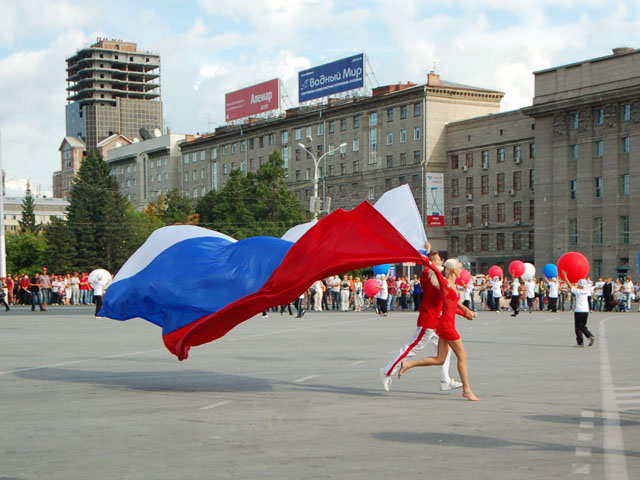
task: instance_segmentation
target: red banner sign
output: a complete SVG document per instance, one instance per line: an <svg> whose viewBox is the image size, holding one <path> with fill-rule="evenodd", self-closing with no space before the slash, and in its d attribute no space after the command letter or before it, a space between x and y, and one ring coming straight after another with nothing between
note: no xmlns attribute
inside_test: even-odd
<svg viewBox="0 0 640 480"><path fill-rule="evenodd" d="M279 108L279 79L274 79L266 82L229 93L225 95L225 117L226 121L232 121L272 110Z"/></svg>
<svg viewBox="0 0 640 480"><path fill-rule="evenodd" d="M436 227L444 227L445 225L444 216L440 215L427 215L427 226Z"/></svg>

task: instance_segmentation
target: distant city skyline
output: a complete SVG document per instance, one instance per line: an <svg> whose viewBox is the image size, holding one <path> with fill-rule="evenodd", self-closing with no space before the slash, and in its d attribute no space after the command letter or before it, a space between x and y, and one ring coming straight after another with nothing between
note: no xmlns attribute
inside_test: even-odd
<svg viewBox="0 0 640 480"><path fill-rule="evenodd" d="M427 73L433 69L447 80L505 92L501 110L505 111L529 105L533 96L533 71L611 54L611 48L634 45L640 25L640 8L636 2L589 0L501 2L497 0L410 1L399 3L389 0L341 2L309 0L290 2L283 0L201 0L194 2L113 1L106 4L91 1L63 0L21 2L0 0L0 123L3 166L8 194L21 195L29 179L34 193L51 196L53 171L60 169L59 147L65 135L66 58L82 47L94 43L97 37L115 38L137 43L139 49L160 53L164 125L176 133L207 132L224 123L224 93L279 77L293 105L297 105L297 71L364 51L380 85L406 82L425 83Z"/></svg>

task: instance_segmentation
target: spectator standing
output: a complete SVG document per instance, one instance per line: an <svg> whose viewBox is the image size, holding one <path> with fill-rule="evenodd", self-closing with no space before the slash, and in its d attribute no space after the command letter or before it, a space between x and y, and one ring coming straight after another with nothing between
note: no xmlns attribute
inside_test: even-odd
<svg viewBox="0 0 640 480"><path fill-rule="evenodd" d="M41 312L47 309L42 305L42 294L40 288L40 276L37 271L29 280L29 285L31 297L31 310L35 312L35 305L38 304Z"/></svg>
<svg viewBox="0 0 640 480"><path fill-rule="evenodd" d="M50 278L47 272L47 267L42 267L42 273L39 278L40 286L40 290L42 297L42 302L46 311L47 305L51 303L51 283Z"/></svg>
<svg viewBox="0 0 640 480"><path fill-rule="evenodd" d="M80 302L80 277L78 272L75 272L73 276L72 276L70 280L71 290L71 300L73 305L78 305Z"/></svg>

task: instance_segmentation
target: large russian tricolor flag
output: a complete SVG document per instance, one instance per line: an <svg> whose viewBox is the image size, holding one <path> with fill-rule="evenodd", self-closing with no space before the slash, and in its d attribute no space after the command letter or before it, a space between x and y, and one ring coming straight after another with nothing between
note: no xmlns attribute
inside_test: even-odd
<svg viewBox="0 0 640 480"><path fill-rule="evenodd" d="M367 201L350 211L338 210L320 220L294 242L272 237L254 237L238 241L217 232L193 226L174 226L161 228L154 232L117 274L107 292L100 315L119 320L141 317L162 327L163 340L167 348L181 360L186 359L190 348L218 339L239 324L270 307L293 302L318 279L355 269L390 262L423 262L423 257L387 219Z"/></svg>

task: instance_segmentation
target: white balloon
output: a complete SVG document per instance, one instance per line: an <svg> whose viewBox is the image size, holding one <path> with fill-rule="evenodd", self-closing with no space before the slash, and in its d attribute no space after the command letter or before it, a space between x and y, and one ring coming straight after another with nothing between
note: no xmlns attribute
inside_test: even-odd
<svg viewBox="0 0 640 480"><path fill-rule="evenodd" d="M525 262L524 264L525 270L525 271L522 275L522 279L526 281L533 279L535 277L536 271L535 267L533 264Z"/></svg>
<svg viewBox="0 0 640 480"><path fill-rule="evenodd" d="M89 284L99 283L105 286L109 284L112 280L112 276L107 270L103 269L97 269L92 271L89 275L88 280Z"/></svg>

